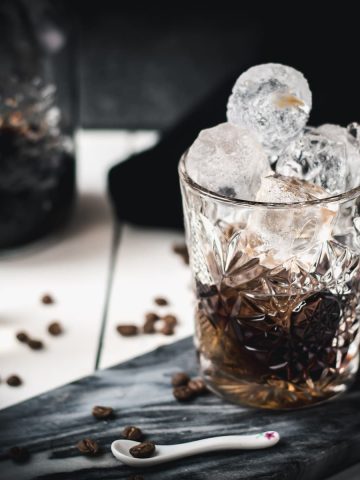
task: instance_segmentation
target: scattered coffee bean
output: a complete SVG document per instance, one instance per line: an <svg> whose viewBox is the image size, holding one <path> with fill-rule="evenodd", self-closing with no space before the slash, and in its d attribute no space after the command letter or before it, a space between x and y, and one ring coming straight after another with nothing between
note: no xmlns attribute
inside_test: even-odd
<svg viewBox="0 0 360 480"><path fill-rule="evenodd" d="M44 348L44 345L42 341L34 339L28 339L27 343L29 347L33 350L40 350Z"/></svg>
<svg viewBox="0 0 360 480"><path fill-rule="evenodd" d="M169 325L170 324L165 323L161 329L160 332L164 335L169 336L174 334L174 330L173 326Z"/></svg>
<svg viewBox="0 0 360 480"><path fill-rule="evenodd" d="M206 392L207 392L207 387L203 379L201 378L194 378L190 380L187 385L196 395L200 395Z"/></svg>
<svg viewBox="0 0 360 480"><path fill-rule="evenodd" d="M178 372L173 375L171 379L171 384L175 387L187 385L190 380L190 377L184 372Z"/></svg>
<svg viewBox="0 0 360 480"><path fill-rule="evenodd" d="M195 396L194 391L192 390L187 386L178 386L173 389L173 394L176 399L181 402L183 402L187 401L191 399Z"/></svg>
<svg viewBox="0 0 360 480"><path fill-rule="evenodd" d="M177 320L176 316L169 314L170 315L165 315L162 319L166 324L172 327L174 327L178 324L178 320Z"/></svg>
<svg viewBox="0 0 360 480"><path fill-rule="evenodd" d="M168 302L165 298L161 297L156 297L154 300L155 304L159 306L167 306L169 303Z"/></svg>
<svg viewBox="0 0 360 480"><path fill-rule="evenodd" d="M152 334L156 332L155 323L160 319L159 315L153 312L150 312L145 315L145 320L143 328L144 333L148 334Z"/></svg>
<svg viewBox="0 0 360 480"><path fill-rule="evenodd" d="M145 320L146 322L150 321L155 323L156 321L160 319L160 316L157 314L153 312L150 312L145 315Z"/></svg>
<svg viewBox="0 0 360 480"><path fill-rule="evenodd" d="M48 305L55 303L54 298L49 294L44 294L41 299L41 300L43 304Z"/></svg>
<svg viewBox="0 0 360 480"><path fill-rule="evenodd" d="M146 320L143 327L143 332L146 334L152 334L156 332L155 326L155 322L150 320Z"/></svg>
<svg viewBox="0 0 360 480"><path fill-rule="evenodd" d="M140 428L133 426L129 426L125 427L122 433L123 437L130 440L137 441L141 441L142 437L143 439L143 434Z"/></svg>
<svg viewBox="0 0 360 480"><path fill-rule="evenodd" d="M123 336L133 336L138 334L138 328L136 325L132 325L128 324L129 325L118 325L116 328L119 334L120 334Z"/></svg>
<svg viewBox="0 0 360 480"><path fill-rule="evenodd" d="M22 380L21 379L18 375L12 375L7 378L6 382L9 386L14 387L20 386L22 384Z"/></svg>
<svg viewBox="0 0 360 480"><path fill-rule="evenodd" d="M11 448L10 448L8 452L8 454L11 460L12 460L16 463L23 463L27 461L30 457L30 453L26 447L21 447L15 446Z"/></svg>
<svg viewBox="0 0 360 480"><path fill-rule="evenodd" d="M29 339L29 338L26 332L22 331L21 331L16 334L16 338L22 343L27 343Z"/></svg>
<svg viewBox="0 0 360 480"><path fill-rule="evenodd" d="M95 441L89 438L86 438L78 442L76 446L77 448L80 452L81 453L85 455L94 456L98 455L101 451L99 444Z"/></svg>
<svg viewBox="0 0 360 480"><path fill-rule="evenodd" d="M63 328L61 324L58 322L56 321L49 324L48 329L49 334L56 336L61 335L63 332Z"/></svg>
<svg viewBox="0 0 360 480"><path fill-rule="evenodd" d="M185 244L176 244L174 245L173 246L173 252L181 257L186 265L189 265L189 255L187 247Z"/></svg>
<svg viewBox="0 0 360 480"><path fill-rule="evenodd" d="M139 444L129 449L129 453L134 457L137 458L147 458L152 457L154 453L156 448L154 443L150 441L146 441L144 442Z"/></svg>
<svg viewBox="0 0 360 480"><path fill-rule="evenodd" d="M128 480L144 480L144 477L140 475L134 474L136 475L130 475L132 476L128 477Z"/></svg>
<svg viewBox="0 0 360 480"><path fill-rule="evenodd" d="M92 414L95 418L100 419L107 419L113 416L114 412L112 408L111 407L99 406L94 406L92 410Z"/></svg>

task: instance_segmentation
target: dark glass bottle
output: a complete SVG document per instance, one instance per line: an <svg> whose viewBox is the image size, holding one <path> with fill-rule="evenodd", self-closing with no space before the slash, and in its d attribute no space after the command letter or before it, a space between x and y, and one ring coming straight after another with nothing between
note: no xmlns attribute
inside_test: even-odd
<svg viewBox="0 0 360 480"><path fill-rule="evenodd" d="M75 194L75 163L73 136L76 124L76 99L71 30L67 24L67 18L57 2L18 0L3 0L0 5L0 62L4 67L0 76L0 249L7 249L24 245L41 237L62 226L72 210Z"/></svg>

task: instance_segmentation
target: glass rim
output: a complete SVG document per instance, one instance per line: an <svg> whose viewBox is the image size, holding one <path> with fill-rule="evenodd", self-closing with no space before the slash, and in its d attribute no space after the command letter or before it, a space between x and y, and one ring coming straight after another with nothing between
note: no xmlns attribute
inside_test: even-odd
<svg viewBox="0 0 360 480"><path fill-rule="evenodd" d="M194 191L201 195L229 205L249 207L255 207L277 209L285 209L290 207L295 208L328 204L332 204L339 203L353 199L360 196L360 185L345 192L320 199L309 200L298 202L288 202L284 203L268 202L262 202L232 198L219 194L200 185L191 179L187 173L185 165L185 161L188 150L186 150L179 160L178 170L180 179Z"/></svg>

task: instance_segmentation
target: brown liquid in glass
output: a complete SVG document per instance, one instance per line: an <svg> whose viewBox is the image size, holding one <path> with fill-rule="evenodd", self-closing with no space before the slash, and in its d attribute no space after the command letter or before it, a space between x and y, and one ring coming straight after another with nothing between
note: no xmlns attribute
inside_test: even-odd
<svg viewBox="0 0 360 480"><path fill-rule="evenodd" d="M225 278L218 286L197 284L198 306L196 316L196 330L202 371L211 389L232 401L258 407L282 409L297 408L324 401L343 391L351 380L357 367L358 355L355 339L359 328L356 312L358 300L358 277L353 278L341 294L335 294L328 290L317 290L288 294L265 294L260 287L261 275L254 282L236 287ZM290 272L280 270L278 276L279 284Z"/></svg>

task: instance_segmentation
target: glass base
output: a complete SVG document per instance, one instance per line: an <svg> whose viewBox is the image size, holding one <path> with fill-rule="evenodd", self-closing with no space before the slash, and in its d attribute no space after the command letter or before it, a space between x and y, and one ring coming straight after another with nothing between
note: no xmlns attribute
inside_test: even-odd
<svg viewBox="0 0 360 480"><path fill-rule="evenodd" d="M200 354L200 362L202 375L209 389L222 398L230 402L250 407L278 410L293 410L317 405L333 399L347 390L354 380L359 364L359 354L356 354L340 371L331 376L315 382L310 380L306 382L297 384L276 378L268 378L262 383L238 378L220 369Z"/></svg>

